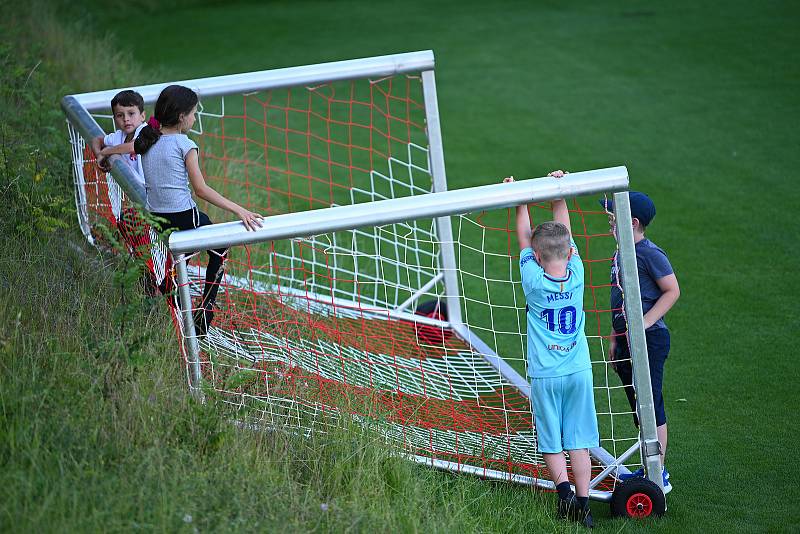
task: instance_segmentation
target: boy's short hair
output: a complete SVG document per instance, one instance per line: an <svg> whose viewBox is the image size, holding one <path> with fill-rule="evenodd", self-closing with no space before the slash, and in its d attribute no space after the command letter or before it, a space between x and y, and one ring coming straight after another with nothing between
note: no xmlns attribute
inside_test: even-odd
<svg viewBox="0 0 800 534"><path fill-rule="evenodd" d="M532 247L540 257L540 261L566 260L569 256L570 246L570 232L565 225L553 221L538 224L533 232L531 240Z"/></svg>
<svg viewBox="0 0 800 534"><path fill-rule="evenodd" d="M138 92L131 90L123 90L114 96L111 101L112 112L117 105L129 107L136 106L140 112L144 112L144 101L142 96Z"/></svg>

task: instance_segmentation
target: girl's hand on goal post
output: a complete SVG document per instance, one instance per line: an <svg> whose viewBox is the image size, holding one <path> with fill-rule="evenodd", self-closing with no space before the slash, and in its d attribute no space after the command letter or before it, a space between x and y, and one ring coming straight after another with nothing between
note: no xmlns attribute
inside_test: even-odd
<svg viewBox="0 0 800 534"><path fill-rule="evenodd" d="M259 214L250 211L246 209L242 208L237 214L244 224L248 231L254 231L262 227L263 216Z"/></svg>

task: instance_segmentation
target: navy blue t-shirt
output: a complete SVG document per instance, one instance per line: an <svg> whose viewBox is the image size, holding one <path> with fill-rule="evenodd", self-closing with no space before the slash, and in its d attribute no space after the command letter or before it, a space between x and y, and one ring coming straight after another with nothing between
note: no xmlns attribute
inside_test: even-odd
<svg viewBox="0 0 800 534"><path fill-rule="evenodd" d="M665 251L646 238L636 243L635 247L642 304L642 310L643 316L651 309L663 293L657 285L657 280L674 273ZM611 303L613 328L616 333L624 333L627 329L626 323L623 313L623 297L621 289L622 281L621 273L617 281L618 265L616 253L612 262L611 275ZM653 330L667 327L662 317L647 330Z"/></svg>

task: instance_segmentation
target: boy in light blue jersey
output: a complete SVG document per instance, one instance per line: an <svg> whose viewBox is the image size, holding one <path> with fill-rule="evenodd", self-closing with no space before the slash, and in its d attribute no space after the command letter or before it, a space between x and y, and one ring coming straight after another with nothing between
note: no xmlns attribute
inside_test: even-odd
<svg viewBox="0 0 800 534"><path fill-rule="evenodd" d="M591 465L588 448L599 446L599 435L594 404L592 372L587 340L584 331L585 315L583 309L584 269L575 244L572 239L568 208L564 199L551 202L554 221L539 224L532 233L527 205L517 206L516 223L520 254L520 270L527 306L527 357L538 445L559 495L557 516L578 521L591 527L593 522L588 503L588 489L591 472ZM564 451L569 453L575 483L575 493L570 488ZM554 171L548 175L559 179L565 175L564 171ZM506 178L503 182L511 182L514 178Z"/></svg>

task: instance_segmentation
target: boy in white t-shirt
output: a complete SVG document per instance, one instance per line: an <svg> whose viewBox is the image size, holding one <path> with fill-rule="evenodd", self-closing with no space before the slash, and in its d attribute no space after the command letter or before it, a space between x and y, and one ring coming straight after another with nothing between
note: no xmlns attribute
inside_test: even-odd
<svg viewBox="0 0 800 534"><path fill-rule="evenodd" d="M141 158L133 152L133 142L141 130L145 126L144 103L143 97L137 92L130 90L125 90L116 94L111 101L111 106L114 122L117 130L105 136L98 136L91 141L91 148L96 156L97 163L100 168L107 172L109 168L107 158L113 154L123 154L126 161L136 177L140 186L144 189L144 176L141 163ZM108 194L111 210L115 218L120 221L124 218L122 212L122 191L110 174L106 174Z"/></svg>
<svg viewBox="0 0 800 534"><path fill-rule="evenodd" d="M92 140L91 147L97 158L97 162L100 167L107 171L106 159L113 154L128 154L126 161L144 186L143 174L140 157L133 152L133 147L129 143L133 142L145 124L144 103L143 97L137 92L130 90L125 90L116 94L111 101L111 106L114 122L117 130L105 136L98 136Z"/></svg>
<svg viewBox="0 0 800 534"><path fill-rule="evenodd" d="M98 167L108 172L107 158L113 154L122 154L143 190L144 188L144 174L140 156L133 151L133 142L146 124L145 119L143 98L137 91L125 90L116 94L110 102L114 121L117 130L105 136L98 136L92 140L91 147L97 158ZM150 248L150 237L144 222L132 207L122 209L122 197L120 188L109 174L107 174L109 202L123 240L132 255L141 256ZM148 259L140 282L145 293L149 296L157 295L158 285L151 271L153 270L152 259Z"/></svg>

